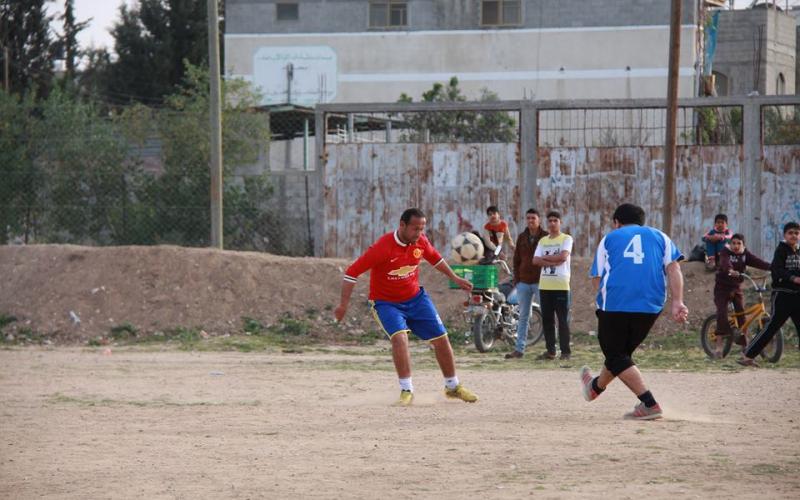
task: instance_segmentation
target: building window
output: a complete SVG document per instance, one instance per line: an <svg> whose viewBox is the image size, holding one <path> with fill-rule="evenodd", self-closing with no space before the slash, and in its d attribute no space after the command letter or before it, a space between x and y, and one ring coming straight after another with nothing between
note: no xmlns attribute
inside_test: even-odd
<svg viewBox="0 0 800 500"><path fill-rule="evenodd" d="M298 3L276 3L276 17L277 21L295 21L299 19Z"/></svg>
<svg viewBox="0 0 800 500"><path fill-rule="evenodd" d="M521 4L520 0L482 0L481 13L481 25L486 26L512 26L521 24Z"/></svg>
<svg viewBox="0 0 800 500"><path fill-rule="evenodd" d="M403 0L386 0L382 1L378 0L372 0L369 5L369 28L383 28L404 27L408 25L407 14L407 1Z"/></svg>
<svg viewBox="0 0 800 500"><path fill-rule="evenodd" d="M716 71L712 71L714 78L715 91L717 96L725 96L729 95L729 78L724 74Z"/></svg>

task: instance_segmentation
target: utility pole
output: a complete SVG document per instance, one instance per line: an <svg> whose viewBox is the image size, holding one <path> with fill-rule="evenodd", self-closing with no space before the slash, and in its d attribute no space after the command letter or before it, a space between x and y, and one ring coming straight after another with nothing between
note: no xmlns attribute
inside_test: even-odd
<svg viewBox="0 0 800 500"><path fill-rule="evenodd" d="M223 200L222 149L220 71L219 42L218 0L207 0L210 86L210 108L211 156L210 160L211 178L210 194L211 224L211 246L223 250Z"/></svg>
<svg viewBox="0 0 800 500"><path fill-rule="evenodd" d="M675 205L675 173L676 169L677 117L677 101L680 60L681 8L681 0L671 0L671 7L670 36L667 101L666 131L664 173L664 187L662 211L662 229L666 234L671 234L672 228L672 218Z"/></svg>

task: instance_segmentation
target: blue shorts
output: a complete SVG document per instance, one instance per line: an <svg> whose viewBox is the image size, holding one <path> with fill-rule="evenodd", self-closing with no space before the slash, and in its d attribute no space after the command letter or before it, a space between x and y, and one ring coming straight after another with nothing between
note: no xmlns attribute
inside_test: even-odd
<svg viewBox="0 0 800 500"><path fill-rule="evenodd" d="M396 334L409 331L421 339L430 341L447 334L446 329L433 304L426 292L422 287L416 296L404 302L391 302L379 300L370 301L374 316L386 334L390 338Z"/></svg>

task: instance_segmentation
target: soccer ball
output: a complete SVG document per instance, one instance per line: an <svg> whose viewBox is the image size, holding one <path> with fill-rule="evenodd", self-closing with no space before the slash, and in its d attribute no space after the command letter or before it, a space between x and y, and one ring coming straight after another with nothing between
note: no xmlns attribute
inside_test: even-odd
<svg viewBox="0 0 800 500"><path fill-rule="evenodd" d="M451 242L451 249L450 258L454 261L461 264L476 264L483 255L484 247L479 237L472 233L468 232L464 232L457 235Z"/></svg>

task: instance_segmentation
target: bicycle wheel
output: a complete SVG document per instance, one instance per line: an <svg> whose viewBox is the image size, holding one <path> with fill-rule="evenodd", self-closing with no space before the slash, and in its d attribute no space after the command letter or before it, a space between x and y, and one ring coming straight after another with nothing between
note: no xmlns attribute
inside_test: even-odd
<svg viewBox="0 0 800 500"><path fill-rule="evenodd" d="M716 325L716 315L712 314L706 318L702 326L700 334L701 345L707 356L711 359L719 359L728 355L731 349L733 340L732 335L718 335Z"/></svg>
<svg viewBox="0 0 800 500"><path fill-rule="evenodd" d="M770 341L762 350L760 354L761 357L768 362L775 363L779 361L783 353L784 341L784 335L785 325L778 330ZM770 316L767 314L761 317L758 323L759 328L755 335L762 331L765 325L769 322Z"/></svg>
<svg viewBox="0 0 800 500"><path fill-rule="evenodd" d="M526 341L526 347L529 347L535 344L543 338L543 324L541 312L538 308L534 307L531 311L528 323L529 326Z"/></svg>

